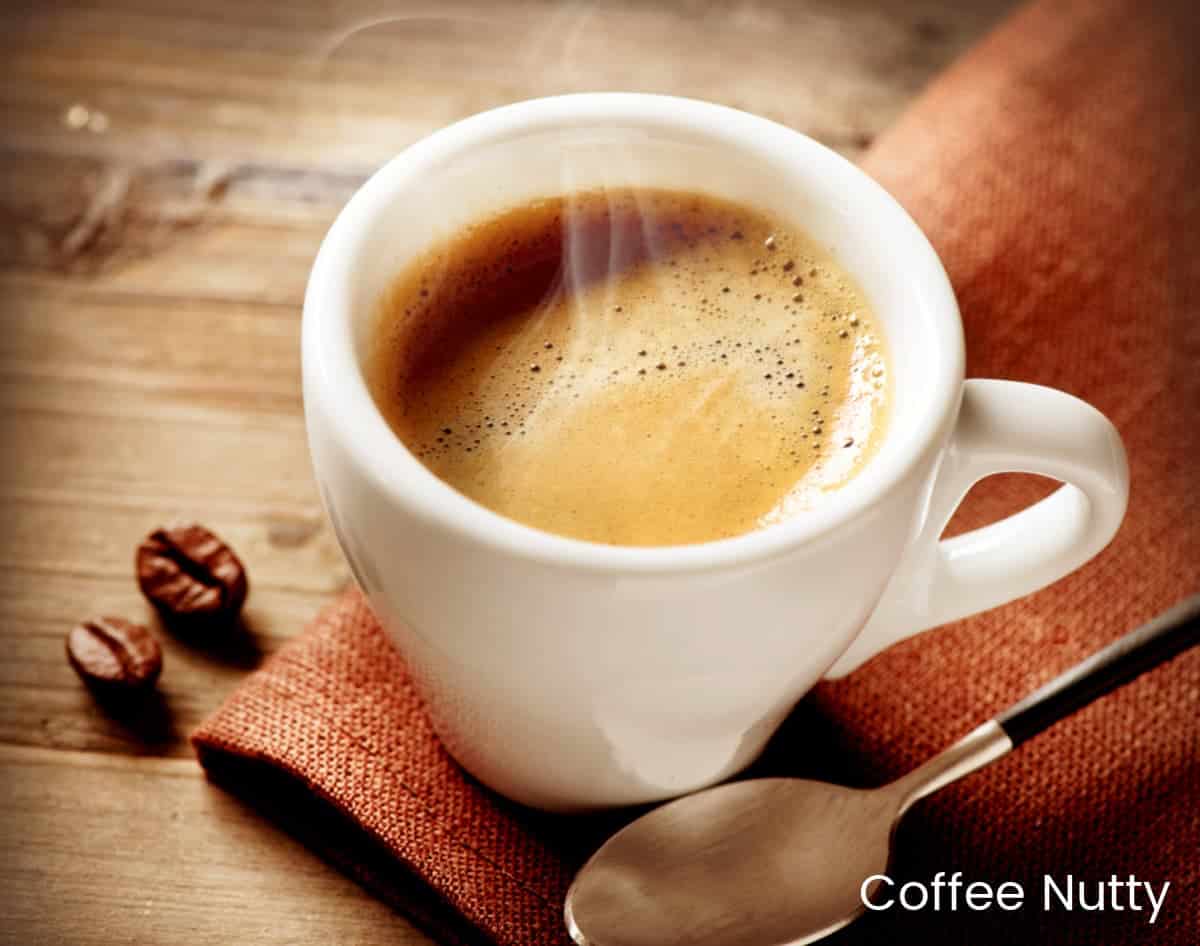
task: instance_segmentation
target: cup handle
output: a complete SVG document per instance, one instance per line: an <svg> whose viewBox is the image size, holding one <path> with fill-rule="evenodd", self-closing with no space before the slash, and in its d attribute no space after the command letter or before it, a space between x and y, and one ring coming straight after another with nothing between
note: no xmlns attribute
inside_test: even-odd
<svg viewBox="0 0 1200 946"><path fill-rule="evenodd" d="M1126 455L1117 430L1098 410L1069 394L1042 386L1010 381L973 379L965 382L960 413L930 493L922 528L910 546L867 624L825 676L842 677L890 645L924 630L997 606L1039 590L1083 565L1109 544L1124 516L1128 501L1129 479ZM998 522L946 540L939 539L948 521L970 487L985 476L1003 472L1037 473L1061 480L1064 484L1050 496Z"/></svg>

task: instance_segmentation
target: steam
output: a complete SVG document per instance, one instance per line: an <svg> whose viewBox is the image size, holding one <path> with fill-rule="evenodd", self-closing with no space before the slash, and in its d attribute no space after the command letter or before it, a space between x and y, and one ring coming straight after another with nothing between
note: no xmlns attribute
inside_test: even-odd
<svg viewBox="0 0 1200 946"><path fill-rule="evenodd" d="M522 84L546 86L548 92L569 88L582 78L580 70L580 44L586 37L595 17L595 3L573 0L555 5L549 12L539 8L536 12L538 18L523 40L511 53L511 72ZM365 15L338 26L322 37L308 59L308 67L317 78L328 72L338 53L352 42L373 31L405 32L441 28L461 33L465 39L492 35L498 26L508 26L513 13L507 14L503 24L496 18L473 15L447 14L443 5L430 5L426 9L398 14ZM381 65L401 69L410 68L401 58Z"/></svg>

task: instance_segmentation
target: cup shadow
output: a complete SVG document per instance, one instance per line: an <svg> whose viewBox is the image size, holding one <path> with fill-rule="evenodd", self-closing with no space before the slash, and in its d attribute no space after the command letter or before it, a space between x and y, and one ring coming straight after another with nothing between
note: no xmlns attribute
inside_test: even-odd
<svg viewBox="0 0 1200 946"><path fill-rule="evenodd" d="M139 749L153 753L165 750L181 738L175 729L173 716L164 693L155 688L145 691L121 692L108 689L88 683L87 687L98 707L108 719L114 722L128 735L138 743Z"/></svg>
<svg viewBox="0 0 1200 946"><path fill-rule="evenodd" d="M230 623L218 626L204 625L174 620L161 614L157 614L157 621L163 632L198 656L231 668L249 671L257 668L266 654L259 641L263 635L256 627L257 622L253 614L244 612Z"/></svg>

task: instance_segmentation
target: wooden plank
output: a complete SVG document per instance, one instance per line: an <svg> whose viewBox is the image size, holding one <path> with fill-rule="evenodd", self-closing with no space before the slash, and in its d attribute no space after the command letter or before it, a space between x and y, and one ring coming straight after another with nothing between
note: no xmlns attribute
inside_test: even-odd
<svg viewBox="0 0 1200 946"><path fill-rule="evenodd" d="M0 943L106 946L119 942L227 946L231 943L281 944L336 943L388 946L428 946L431 942L400 917L232 797L206 782L194 761L139 759L0 746L0 831L6 854L0 861L0 884L6 892L4 923L0 924Z"/></svg>
<svg viewBox="0 0 1200 946"><path fill-rule="evenodd" d="M172 304L62 290L30 293L5 305L10 331L0 334L0 439L20 446L11 461L0 468L0 494L17 504L55 498L69 517L86 516L85 504L138 504L162 510L150 521L177 514L206 517L226 505L251 518L285 516L314 522L320 515L310 472L299 397L298 322L293 313L184 300ZM65 538L71 531L68 517L59 530Z"/></svg>
<svg viewBox="0 0 1200 946"><path fill-rule="evenodd" d="M18 461L0 467L0 493L18 502L27 496L95 497L105 495L124 501L158 498L160 507L187 515L204 515L205 510L239 505L246 511L261 509L302 515L316 507L301 418L264 418L251 412L227 425L197 423L195 413L181 422L178 412L149 413L145 418L112 416L97 412L64 415L50 410L11 410L0 426L0 435L9 443L27 442ZM79 504L70 500L65 504L78 512Z"/></svg>
<svg viewBox="0 0 1200 946"><path fill-rule="evenodd" d="M299 356L300 316L297 307L198 299L187 293L167 298L148 298L145 293L111 285L107 278L87 288L67 284L19 286L7 279L0 283L7 331L0 334L0 378L23 382L26 389L6 391L13 407L34 407L47 397L47 409L65 385L96 388L93 399L77 389L76 413L119 413L110 398L123 392L141 394L140 414L156 409L160 401L148 402L143 395L153 392L173 407L189 404L241 412L300 415Z"/></svg>
<svg viewBox="0 0 1200 946"><path fill-rule="evenodd" d="M119 505L109 502L99 506L85 493L73 497L65 491L23 495L5 533L5 541L0 548L0 573L7 571L23 574L32 580L39 575L59 575L133 582L133 552L143 536L160 524L188 511L185 506L174 509L157 498L146 504L134 501ZM345 585L350 577L327 522L315 503L302 515L247 511L242 505L221 509L212 503L194 511L235 548L251 576L251 590L329 596ZM5 614L9 603L0 600L0 614Z"/></svg>
<svg viewBox="0 0 1200 946"><path fill-rule="evenodd" d="M299 305L315 251L337 210L366 176L366 172L307 171L245 163L167 159L132 164L66 156L46 151L0 150L0 271L16 293L32 274L85 275L87 281L75 280L79 288L117 290L171 302L186 297Z"/></svg>
<svg viewBox="0 0 1200 946"><path fill-rule="evenodd" d="M54 284L21 286L18 280L6 279L4 310L10 329L0 341L0 373L31 371L31 366L54 369L59 376L97 377L96 369L109 369L109 381L139 384L139 376L197 378L214 377L244 390L289 388L295 394L299 356L300 311L293 306L197 297L184 286L170 296L157 299L104 278L82 286L61 280Z"/></svg>

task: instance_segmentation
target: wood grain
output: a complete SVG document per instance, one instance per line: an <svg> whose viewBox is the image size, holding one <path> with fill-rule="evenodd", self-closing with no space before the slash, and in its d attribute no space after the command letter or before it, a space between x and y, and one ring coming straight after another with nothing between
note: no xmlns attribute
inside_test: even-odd
<svg viewBox="0 0 1200 946"><path fill-rule="evenodd" d="M0 943L429 943L428 939L242 805L203 781L186 734L350 577L323 518L309 471L299 390L298 310L312 256L338 208L380 162L436 127L492 105L557 92L621 88L689 95L749 109L802 129L852 157L860 153L926 81L1001 15L1011 0L939 0L588 2L440 0L438 4L334 0L263 4L234 0L107 0L46 3L18 0L0 8L0 440L0 539L0 883L7 892ZM201 648L165 633L136 590L131 573L132 548L146 531L179 515L203 519L233 544L249 566L252 590L242 629L221 645ZM165 668L157 696L132 711L103 707L82 687L62 656L65 632L80 618L105 612L148 620L164 640Z"/></svg>
<svg viewBox="0 0 1200 946"><path fill-rule="evenodd" d="M187 760L132 759L111 754L4 747L0 747L0 809L6 819L20 819L22 830L11 838L5 859L6 914L0 941L18 946L35 939L50 943L186 943L192 946L227 946L231 943L342 943L417 946L429 941L383 905L366 896L350 881L263 821L260 815L197 777L194 763Z"/></svg>

